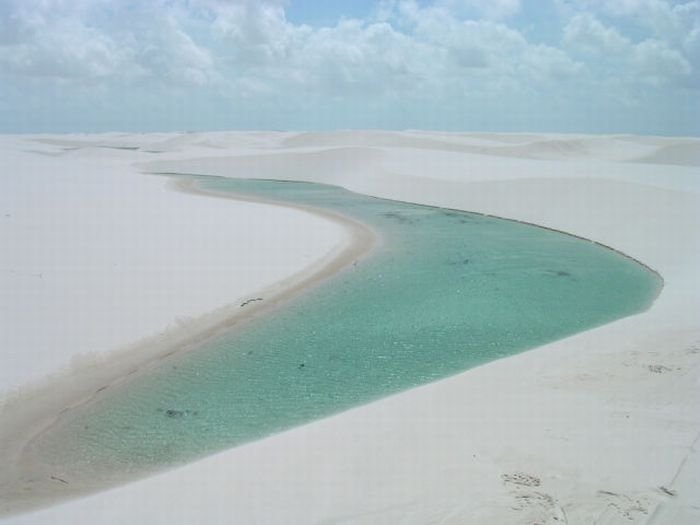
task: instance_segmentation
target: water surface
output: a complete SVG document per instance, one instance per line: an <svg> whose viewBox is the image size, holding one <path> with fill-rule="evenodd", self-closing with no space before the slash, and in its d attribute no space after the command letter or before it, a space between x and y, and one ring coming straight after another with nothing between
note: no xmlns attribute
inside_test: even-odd
<svg viewBox="0 0 700 525"><path fill-rule="evenodd" d="M477 214L378 199L319 184L211 178L199 178L200 187L333 210L369 225L382 234L383 243L374 255L297 298L287 306L205 343L202 347L146 373L128 385L71 414L31 445L39 455L76 472L138 473L169 466L250 441L356 406L642 311L650 305L661 287L657 276L637 262L591 242L546 229ZM299 231L299 242L304 243L304 232Z"/></svg>

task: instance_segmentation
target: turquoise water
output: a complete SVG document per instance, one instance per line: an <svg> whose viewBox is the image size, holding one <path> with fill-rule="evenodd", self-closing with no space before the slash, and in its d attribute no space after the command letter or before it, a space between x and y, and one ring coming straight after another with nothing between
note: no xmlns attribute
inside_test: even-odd
<svg viewBox="0 0 700 525"><path fill-rule="evenodd" d="M481 215L378 199L319 184L200 178L200 186L333 210L373 226L385 239L380 249L372 256L293 301L287 306L206 343L199 349L163 364L89 406L76 410L32 445L41 455L79 471L144 472L180 463L252 440L466 370L471 367L506 356L645 310L661 289L659 278L640 264L593 243L553 231Z"/></svg>

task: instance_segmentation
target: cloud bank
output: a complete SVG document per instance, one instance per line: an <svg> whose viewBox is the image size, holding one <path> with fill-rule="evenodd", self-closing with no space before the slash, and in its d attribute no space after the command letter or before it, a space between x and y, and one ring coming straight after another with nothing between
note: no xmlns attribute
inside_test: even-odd
<svg viewBox="0 0 700 525"><path fill-rule="evenodd" d="M335 23L321 27L287 20L291 0L7 0L0 2L0 131L56 131L242 129L426 128L459 130L599 132L624 132L687 135L700 135L700 1L632 0L490 0L385 0L376 3L364 18L347 18L340 9Z"/></svg>

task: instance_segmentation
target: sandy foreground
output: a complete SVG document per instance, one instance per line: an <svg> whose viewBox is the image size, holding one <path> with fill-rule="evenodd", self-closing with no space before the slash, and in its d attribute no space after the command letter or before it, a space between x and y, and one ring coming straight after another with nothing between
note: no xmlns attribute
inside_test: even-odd
<svg viewBox="0 0 700 525"><path fill-rule="evenodd" d="M225 314L258 290L279 291L326 264L349 244L349 226L304 211L174 192L164 179L142 173L167 172L307 180L336 184L371 195L488 213L559 229L609 245L645 263L664 277L665 289L649 311L203 460L145 480L45 510L8 519L7 523L570 523L700 523L700 323L700 176L700 139L617 136L340 132L323 134L245 133L1 137L0 142L1 321L0 390L8 393L68 367L96 376L120 360L131 367L144 359L144 344L112 355L106 352L171 329L194 332L214 309Z"/></svg>

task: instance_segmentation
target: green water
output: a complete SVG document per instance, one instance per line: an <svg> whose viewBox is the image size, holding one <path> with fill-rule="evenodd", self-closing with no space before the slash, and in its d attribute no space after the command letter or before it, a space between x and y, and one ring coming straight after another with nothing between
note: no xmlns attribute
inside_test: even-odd
<svg viewBox="0 0 700 525"><path fill-rule="evenodd" d="M207 343L183 357L167 362L132 382L128 388L109 393L89 407L77 410L33 445L43 455L82 472L108 469L118 472L143 472L182 462L246 442L486 363L646 309L661 289L658 277L636 262L591 242L524 224L467 213L377 199L319 184L200 178L203 188L231 191L334 210L372 226L384 237L382 247L372 256L277 311Z"/></svg>

